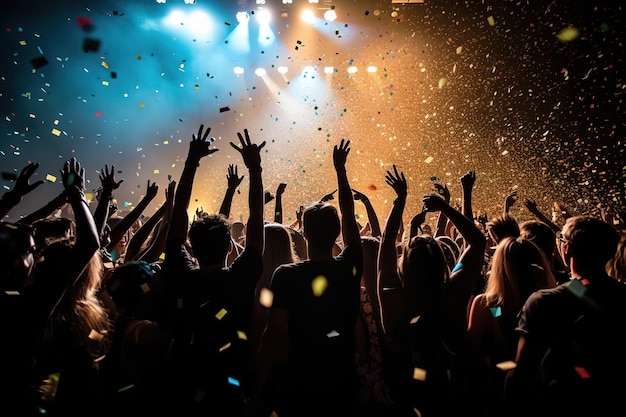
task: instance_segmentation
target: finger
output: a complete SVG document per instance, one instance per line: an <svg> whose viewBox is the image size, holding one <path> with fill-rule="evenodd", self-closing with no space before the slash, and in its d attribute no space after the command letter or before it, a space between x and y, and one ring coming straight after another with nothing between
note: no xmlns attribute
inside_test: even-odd
<svg viewBox="0 0 626 417"><path fill-rule="evenodd" d="M237 132L238 137L242 146L242 148L245 147L245 143L243 137L240 132Z"/></svg>
<svg viewBox="0 0 626 417"><path fill-rule="evenodd" d="M244 129L244 131L246 142L247 145L251 145L251 142L248 131L247 129Z"/></svg>
<svg viewBox="0 0 626 417"><path fill-rule="evenodd" d="M399 178L399 174L396 166L394 163L393 167L396 179L397 178Z"/></svg>
<svg viewBox="0 0 626 417"><path fill-rule="evenodd" d="M266 145L266 141L263 141L258 147L259 151L260 150Z"/></svg>
<svg viewBox="0 0 626 417"><path fill-rule="evenodd" d="M120 180L115 184L118 186L125 180L122 179Z"/></svg>
<svg viewBox="0 0 626 417"><path fill-rule="evenodd" d="M230 142L230 145L236 150L241 153L241 149L242 151L241 147L240 147L236 145L232 142Z"/></svg>
<svg viewBox="0 0 626 417"><path fill-rule="evenodd" d="M207 129L205 132L204 136L202 137L203 141L205 141L211 130L210 126L209 128L208 126ZM212 141L215 139L211 138L214 139L210 141Z"/></svg>
<svg viewBox="0 0 626 417"><path fill-rule="evenodd" d="M192 139L195 140L202 137L202 133L204 126L202 123L199 128L197 136L193 135L192 134Z"/></svg>

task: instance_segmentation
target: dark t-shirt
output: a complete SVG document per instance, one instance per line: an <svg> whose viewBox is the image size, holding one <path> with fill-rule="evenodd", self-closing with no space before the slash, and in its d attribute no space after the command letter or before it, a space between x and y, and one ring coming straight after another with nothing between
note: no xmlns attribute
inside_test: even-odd
<svg viewBox="0 0 626 417"><path fill-rule="evenodd" d="M174 296L172 300L176 312L175 323L175 338L173 354L173 370L183 401L191 406L185 410L190 413L218 412L222 415L235 415L249 389L250 369L247 335L249 331L256 283L262 272L262 256L255 248L247 247L228 268L201 270L196 266L182 241L168 241L164 266L166 285Z"/></svg>
<svg viewBox="0 0 626 417"><path fill-rule="evenodd" d="M360 299L359 291L362 266L362 250L360 245L347 245L343 251L334 259L326 261L313 261L309 260L280 266L273 275L271 289L274 293L273 308L283 308L289 311L288 333L289 337L288 373L289 389L294 397L304 396L315 401L324 401L332 396L349 395L355 384L356 373L354 353L355 345L354 334Z"/></svg>
<svg viewBox="0 0 626 417"><path fill-rule="evenodd" d="M554 415L611 415L616 406L623 409L623 401L621 397L626 390L626 381L623 377L626 371L626 357L621 340L626 331L626 286L607 276L590 282L576 279L552 289L540 290L529 297L522 311L517 331L548 349L543 361L538 388L539 395L538 400L546 411Z"/></svg>

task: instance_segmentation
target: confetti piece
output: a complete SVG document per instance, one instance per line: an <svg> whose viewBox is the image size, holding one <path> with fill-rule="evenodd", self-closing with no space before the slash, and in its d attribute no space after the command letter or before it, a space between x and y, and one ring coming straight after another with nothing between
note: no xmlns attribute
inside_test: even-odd
<svg viewBox="0 0 626 417"><path fill-rule="evenodd" d="M15 290L6 290L5 293L6 295L11 296L19 296L20 294L20 292Z"/></svg>
<svg viewBox="0 0 626 417"><path fill-rule="evenodd" d="M574 369L577 373L582 379L587 379L591 378L590 374L588 372L584 367L576 366L575 365Z"/></svg>
<svg viewBox="0 0 626 417"><path fill-rule="evenodd" d="M31 59L30 61L33 69L38 69L48 64L48 60L43 56L41 56Z"/></svg>
<svg viewBox="0 0 626 417"><path fill-rule="evenodd" d="M107 86L109 85L109 81L103 80L102 83L103 86Z"/></svg>
<svg viewBox="0 0 626 417"><path fill-rule="evenodd" d="M564 43L567 43L572 41L578 38L580 34L580 32L577 28L573 27L569 27L562 30L558 33L556 34L556 38L560 41Z"/></svg>
<svg viewBox="0 0 626 417"><path fill-rule="evenodd" d="M425 381L426 379L426 370L419 368L415 367L417 368L414 368L413 379L420 381Z"/></svg>
<svg viewBox="0 0 626 417"><path fill-rule="evenodd" d="M447 79L444 77L440 79L438 83L438 88L441 89L447 84Z"/></svg>
<svg viewBox="0 0 626 417"><path fill-rule="evenodd" d="M102 334L97 331L93 329L91 329L91 330L88 337L93 340L100 341L102 341L104 337Z"/></svg>
<svg viewBox="0 0 626 417"><path fill-rule="evenodd" d="M57 177L50 174L47 174L45 178L47 181L55 183L57 179Z"/></svg>
<svg viewBox="0 0 626 417"><path fill-rule="evenodd" d="M126 391L127 391L134 388L134 384L131 384L124 387L118 389L117 392L120 393Z"/></svg>
<svg viewBox="0 0 626 417"><path fill-rule="evenodd" d="M328 286L328 282L325 276L320 275L313 279L312 283L311 284L313 292L313 293L316 297L320 297L324 292Z"/></svg>
<svg viewBox="0 0 626 417"><path fill-rule="evenodd" d="M377 188L374 184L370 184L368 187L368 189L373 191L377 190Z"/></svg>
<svg viewBox="0 0 626 417"><path fill-rule="evenodd" d="M109 64L107 62L103 61L102 60L101 67L102 65L105 69L109 69Z"/></svg>
<svg viewBox="0 0 626 417"><path fill-rule="evenodd" d="M260 292L259 301L260 304L267 308L271 307L273 303L273 293L270 289L266 288L262 288Z"/></svg>
<svg viewBox="0 0 626 417"><path fill-rule="evenodd" d="M248 340L246 333L240 330L238 330L237 333L239 339L242 340Z"/></svg>
<svg viewBox="0 0 626 417"><path fill-rule="evenodd" d="M52 129L51 133L56 136L60 136L61 132L61 131L55 128L56 129Z"/></svg>
<svg viewBox="0 0 626 417"><path fill-rule="evenodd" d="M424 162L428 164L429 164L435 159L431 156L429 156Z"/></svg>
<svg viewBox="0 0 626 417"><path fill-rule="evenodd" d="M228 377L228 383L235 386L239 387L240 386L240 382L236 379L231 377Z"/></svg>
<svg viewBox="0 0 626 417"><path fill-rule="evenodd" d="M229 342L227 343L221 347L220 346L219 352L225 351L226 350L230 348L231 346L231 342Z"/></svg>
<svg viewBox="0 0 626 417"><path fill-rule="evenodd" d="M502 315L502 311L500 306L496 306L498 307L494 307L490 308L491 313L494 318L500 317Z"/></svg>
<svg viewBox="0 0 626 417"><path fill-rule="evenodd" d="M463 268L463 266L464 266L462 262L458 262L460 263L457 263L451 272L453 273Z"/></svg>
<svg viewBox="0 0 626 417"><path fill-rule="evenodd" d="M331 338L339 336L339 333L335 330L333 330L326 335L329 338Z"/></svg>
<svg viewBox="0 0 626 417"><path fill-rule="evenodd" d="M497 368L503 371L508 371L512 369L516 368L516 363L512 361L505 361L497 364L496 365Z"/></svg>
<svg viewBox="0 0 626 417"><path fill-rule="evenodd" d="M490 26L494 26L495 24L495 20L493 16L489 16L487 19L488 22Z"/></svg>
<svg viewBox="0 0 626 417"><path fill-rule="evenodd" d="M100 40L91 38L85 38L83 42L83 44L82 48L85 53L92 52L97 52L100 48Z"/></svg>
<svg viewBox="0 0 626 417"><path fill-rule="evenodd" d="M19 43L19 45L24 46L28 45L26 44L28 43L24 40L20 40Z"/></svg>
<svg viewBox="0 0 626 417"><path fill-rule="evenodd" d="M101 117L103 114L103 112L101 111L97 111L96 113L95 111L95 116L97 117Z"/></svg>
<svg viewBox="0 0 626 417"><path fill-rule="evenodd" d="M215 316L218 320L221 320L227 313L227 311L226 310L222 308Z"/></svg>
<svg viewBox="0 0 626 417"><path fill-rule="evenodd" d="M154 170L153 171L154 174L159 174L160 172L160 170L158 169L156 169Z"/></svg>
<svg viewBox="0 0 626 417"><path fill-rule="evenodd" d="M226 107L221 107L219 111L220 111L220 113L226 112L231 110L230 109L227 105Z"/></svg>

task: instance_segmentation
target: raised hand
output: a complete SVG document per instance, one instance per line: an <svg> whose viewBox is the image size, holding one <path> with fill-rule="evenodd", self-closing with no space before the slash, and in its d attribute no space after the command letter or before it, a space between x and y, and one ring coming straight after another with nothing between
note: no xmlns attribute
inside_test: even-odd
<svg viewBox="0 0 626 417"><path fill-rule="evenodd" d="M475 171L468 171L467 173L463 175L460 179L461 184L463 189L471 189L474 185L476 178L476 176Z"/></svg>
<svg viewBox="0 0 626 417"><path fill-rule="evenodd" d="M339 146L335 145L333 152L333 160L335 169L338 170L340 169L345 170L345 165L348 155L350 151L349 144L350 146L350 140L341 139Z"/></svg>
<svg viewBox="0 0 626 417"><path fill-rule="evenodd" d="M388 170L385 176L385 180L387 184L391 186L394 190L399 198L406 198L407 192L407 183L403 172L399 173L395 164L393 166L393 173Z"/></svg>
<svg viewBox="0 0 626 417"><path fill-rule="evenodd" d="M155 182L154 181L151 185L149 180L148 179L147 185L147 189L145 197L146 198L151 200L152 199L157 195L158 189L159 188L157 183Z"/></svg>
<svg viewBox="0 0 626 417"><path fill-rule="evenodd" d="M515 190L508 194L505 200L505 212L508 213L510 207L514 205L518 198L517 191Z"/></svg>
<svg viewBox="0 0 626 417"><path fill-rule="evenodd" d="M244 178L243 174L240 178L238 175L238 169L237 165L231 164L229 164L228 169L227 177L228 189L234 190L238 188L238 187L241 183Z"/></svg>
<svg viewBox="0 0 626 417"><path fill-rule="evenodd" d="M122 179L116 182L115 175L115 168L112 164L109 172L108 165L105 164L104 170L102 170L99 176L103 189L113 190L118 189L120 185L125 179Z"/></svg>
<svg viewBox="0 0 626 417"><path fill-rule="evenodd" d="M63 184L66 189L74 187L80 192L84 192L84 187L85 179L84 181L85 170L76 159L77 158L73 157L71 159L65 162L62 170L61 171L61 175Z"/></svg>
<svg viewBox="0 0 626 417"><path fill-rule="evenodd" d="M320 200L320 202L326 202L334 199L334 195L337 191L337 189L336 189L330 193L327 194L323 196Z"/></svg>
<svg viewBox="0 0 626 417"><path fill-rule="evenodd" d="M352 189L353 193L353 196L354 200L367 201L369 200L367 196L361 192L360 192L356 190Z"/></svg>
<svg viewBox="0 0 626 417"><path fill-rule="evenodd" d="M203 134L204 127L205 126L201 124L198 131L198 135L192 135L192 140L189 146L188 159L198 162L202 158L213 153L218 151L218 149L210 149L211 144L214 142L214 138L207 138L212 128L208 127Z"/></svg>
<svg viewBox="0 0 626 417"><path fill-rule="evenodd" d="M297 212L296 210L296 218L299 224L301 224L302 220L302 216L304 211L304 207L302 204Z"/></svg>
<svg viewBox="0 0 626 417"><path fill-rule="evenodd" d="M265 140L259 145L252 143L249 136L248 130L244 129L245 140L240 132L237 133L241 146L236 146L233 142L229 142L231 146L240 153L247 168L251 171L261 170L261 160L260 151L266 144Z"/></svg>
<svg viewBox="0 0 626 417"><path fill-rule="evenodd" d="M20 198L32 191L44 182L43 180L39 180L31 184L30 179L39 166L40 164L36 162L31 162L23 168L17 178L16 183L12 191L17 196Z"/></svg>
<svg viewBox="0 0 626 417"><path fill-rule="evenodd" d="M538 212L537 204L534 200L530 199L526 199L524 202L525 207L529 210L529 212L533 213L533 214Z"/></svg>
<svg viewBox="0 0 626 417"><path fill-rule="evenodd" d="M430 194L423 197L423 206L424 210L431 212L438 211L447 204L441 196L436 194Z"/></svg>

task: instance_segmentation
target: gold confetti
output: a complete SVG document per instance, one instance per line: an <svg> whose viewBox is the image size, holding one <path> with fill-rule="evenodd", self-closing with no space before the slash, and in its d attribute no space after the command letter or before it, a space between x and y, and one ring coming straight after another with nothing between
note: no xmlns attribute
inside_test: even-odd
<svg viewBox="0 0 626 417"><path fill-rule="evenodd" d="M227 314L227 310L226 310L222 308L215 316L218 320L220 320Z"/></svg>
<svg viewBox="0 0 626 417"><path fill-rule="evenodd" d="M271 308L271 307L273 303L273 293L270 289L266 288L262 288L260 292L259 299L259 303L262 305L267 308Z"/></svg>
<svg viewBox="0 0 626 417"><path fill-rule="evenodd" d="M512 361L505 361L497 364L496 365L497 368L503 371L508 371L512 369L516 368L516 363Z"/></svg>
<svg viewBox="0 0 626 417"><path fill-rule="evenodd" d="M426 379L426 370L419 368L415 367L417 368L414 368L413 379L421 381L425 381Z"/></svg>
<svg viewBox="0 0 626 417"><path fill-rule="evenodd" d="M103 61L102 61L101 65L106 69L109 69L109 64L107 62Z"/></svg>
<svg viewBox="0 0 626 417"><path fill-rule="evenodd" d="M316 297L320 297L325 291L328 285L328 282L325 276L320 275L313 279L312 284L311 282L313 293Z"/></svg>
<svg viewBox="0 0 626 417"><path fill-rule="evenodd" d="M47 174L45 178L47 180L45 181L54 182L52 183L56 182L57 178L56 176L49 174Z"/></svg>

